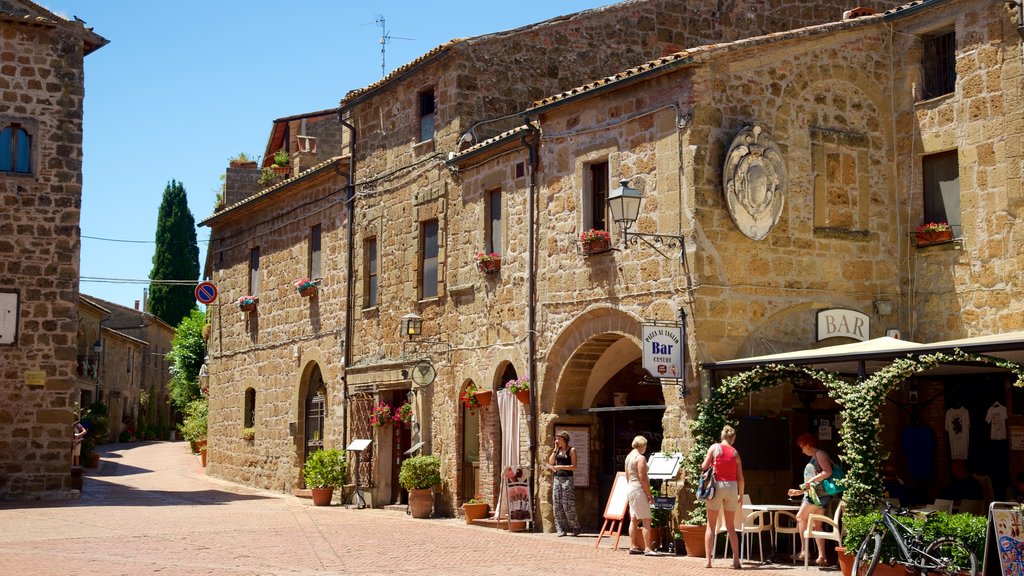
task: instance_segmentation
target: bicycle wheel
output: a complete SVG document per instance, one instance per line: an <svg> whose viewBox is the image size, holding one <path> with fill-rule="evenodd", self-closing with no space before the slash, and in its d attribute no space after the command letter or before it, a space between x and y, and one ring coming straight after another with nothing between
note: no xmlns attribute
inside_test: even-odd
<svg viewBox="0 0 1024 576"><path fill-rule="evenodd" d="M871 576L873 573L878 562L881 550L882 540L882 534L873 526L859 547L855 557L852 570L852 574L856 576Z"/></svg>
<svg viewBox="0 0 1024 576"><path fill-rule="evenodd" d="M926 548L925 553L928 557L924 561L936 563L935 567L927 570L931 573L935 573L944 576L975 576L977 572L977 563L974 553L957 538L948 537L939 539L933 542Z"/></svg>

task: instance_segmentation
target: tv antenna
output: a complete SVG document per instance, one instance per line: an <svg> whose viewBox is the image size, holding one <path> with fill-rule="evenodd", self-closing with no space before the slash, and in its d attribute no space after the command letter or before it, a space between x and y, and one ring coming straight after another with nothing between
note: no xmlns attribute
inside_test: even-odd
<svg viewBox="0 0 1024 576"><path fill-rule="evenodd" d="M381 46L381 64L382 78L386 76L386 46L392 39L411 40L416 40L412 38L393 36L391 35L389 30L387 30L384 15L378 15L375 20L374 23L381 28L381 36L379 42Z"/></svg>

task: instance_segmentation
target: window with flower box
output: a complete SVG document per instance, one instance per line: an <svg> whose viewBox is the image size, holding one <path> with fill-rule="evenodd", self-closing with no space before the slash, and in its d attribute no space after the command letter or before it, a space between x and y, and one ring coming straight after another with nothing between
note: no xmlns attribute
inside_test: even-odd
<svg viewBox="0 0 1024 576"><path fill-rule="evenodd" d="M259 292L259 271L260 249L259 247L255 247L250 250L249 269L249 286L248 295L257 296Z"/></svg>
<svg viewBox="0 0 1024 576"><path fill-rule="evenodd" d="M958 160L958 152L955 150L924 156L922 160L924 213L923 218L924 222L944 222L948 223L953 232L953 238L960 238L962 234Z"/></svg>
<svg viewBox="0 0 1024 576"><path fill-rule="evenodd" d="M502 194L500 188L486 192L486 218L485 241L485 251L489 253L496 253L500 255L503 253L502 200Z"/></svg>

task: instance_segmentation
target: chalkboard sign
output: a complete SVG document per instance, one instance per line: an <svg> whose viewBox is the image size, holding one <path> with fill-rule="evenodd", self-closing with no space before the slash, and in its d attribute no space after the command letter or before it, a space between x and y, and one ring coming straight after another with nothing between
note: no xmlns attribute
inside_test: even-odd
<svg viewBox="0 0 1024 576"><path fill-rule="evenodd" d="M618 472L615 477L603 516L607 520L622 520L624 517L628 508L628 483L624 472Z"/></svg>
<svg viewBox="0 0 1024 576"><path fill-rule="evenodd" d="M737 435L734 447L739 451L742 461L744 470L790 470L790 441L789 420L777 418L741 418L737 429Z"/></svg>

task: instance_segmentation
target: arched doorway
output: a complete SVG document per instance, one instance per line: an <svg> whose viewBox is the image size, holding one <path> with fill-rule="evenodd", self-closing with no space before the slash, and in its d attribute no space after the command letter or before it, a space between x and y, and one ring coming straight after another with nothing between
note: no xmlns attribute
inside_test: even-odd
<svg viewBox="0 0 1024 576"><path fill-rule="evenodd" d="M463 502L481 496L480 483L480 436L482 407L468 407L460 401L462 429L461 454L462 482L459 496ZM473 381L469 381L463 386L460 399L466 390L475 387Z"/></svg>
<svg viewBox="0 0 1024 576"><path fill-rule="evenodd" d="M305 434L304 461L310 454L323 448L324 424L326 417L326 389L319 366L313 366L310 376L304 408Z"/></svg>

